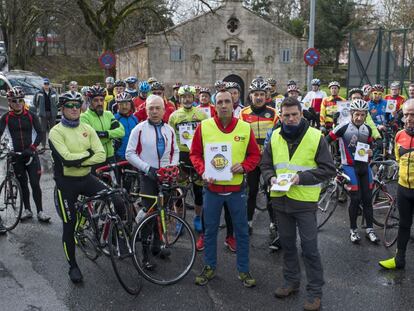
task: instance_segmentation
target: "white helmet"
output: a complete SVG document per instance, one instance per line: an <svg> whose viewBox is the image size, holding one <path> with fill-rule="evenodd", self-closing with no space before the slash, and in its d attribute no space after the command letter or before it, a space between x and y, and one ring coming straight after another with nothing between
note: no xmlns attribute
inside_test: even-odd
<svg viewBox="0 0 414 311"><path fill-rule="evenodd" d="M361 99L356 99L352 101L350 105L350 109L351 111L355 110L362 111L368 111L368 103L365 101Z"/></svg>

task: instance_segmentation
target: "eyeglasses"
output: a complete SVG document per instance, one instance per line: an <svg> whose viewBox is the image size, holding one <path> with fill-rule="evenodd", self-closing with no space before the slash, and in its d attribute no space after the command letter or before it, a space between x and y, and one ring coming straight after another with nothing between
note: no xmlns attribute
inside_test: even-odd
<svg viewBox="0 0 414 311"><path fill-rule="evenodd" d="M154 95L162 96L163 94L163 92L152 92L153 96Z"/></svg>
<svg viewBox="0 0 414 311"><path fill-rule="evenodd" d="M25 103L24 99L10 99L10 102L15 103L25 104Z"/></svg>
<svg viewBox="0 0 414 311"><path fill-rule="evenodd" d="M65 108L72 109L74 108L79 109L81 108L82 104L77 102L73 103L69 102L67 103L66 103L63 105Z"/></svg>
<svg viewBox="0 0 414 311"><path fill-rule="evenodd" d="M375 91L371 93L374 95L382 95L382 92L379 92Z"/></svg>

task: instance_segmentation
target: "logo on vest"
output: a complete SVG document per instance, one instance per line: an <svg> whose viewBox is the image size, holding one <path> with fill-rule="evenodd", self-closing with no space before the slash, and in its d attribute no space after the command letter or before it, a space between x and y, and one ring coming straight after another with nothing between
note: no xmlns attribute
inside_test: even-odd
<svg viewBox="0 0 414 311"><path fill-rule="evenodd" d="M239 142L240 141L244 141L245 139L245 137L243 136L235 136L234 139L234 141Z"/></svg>
<svg viewBox="0 0 414 311"><path fill-rule="evenodd" d="M88 135L87 132L83 132L82 136L83 135L85 137L89 136Z"/></svg>
<svg viewBox="0 0 414 311"><path fill-rule="evenodd" d="M224 170L224 168L228 165L229 161L223 156L225 155L220 154L216 154L213 158L210 163L211 163L214 168L219 171Z"/></svg>

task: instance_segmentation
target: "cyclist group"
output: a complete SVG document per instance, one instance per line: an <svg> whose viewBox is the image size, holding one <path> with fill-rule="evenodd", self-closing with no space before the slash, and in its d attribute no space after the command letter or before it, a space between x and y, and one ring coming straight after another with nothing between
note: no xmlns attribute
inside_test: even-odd
<svg viewBox="0 0 414 311"><path fill-rule="evenodd" d="M275 297L284 298L299 290L300 274L296 244L296 226L299 230L308 281L305 310L319 310L322 296L323 272L317 245L316 208L321 189L320 184L335 175L335 163L328 145L338 140L342 168L351 180L351 200L349 211L351 242L357 243L361 240L356 222L361 201L367 226L366 236L373 244L379 241L373 227L373 211L371 202L372 176L368 161L358 158L359 144L369 144L367 152L370 159L381 146L382 136L390 127L394 132L403 127L396 136L395 151L400 167L398 202L401 218L396 256L379 264L385 268L403 268L405 264L405 253L412 221L414 193L414 176L410 169L414 162L414 100L405 101L398 83L391 84L391 94L383 97L384 87L378 84L349 90L349 106L345 110L347 100L339 96L340 84L334 80L328 84L330 95L320 90L321 82L317 79L312 80L312 90L302 99L296 81L288 81L286 95L278 94L276 79L258 76L250 83L247 104L241 102L241 87L235 82L216 81L214 95L210 89L178 83L173 86L174 95L169 99L165 98L165 86L154 78L138 83L136 76L116 81L111 77L106 78L106 89L98 85L83 88L79 94L76 85L58 98L63 119L49 130L49 144L54 164L54 176L58 191L58 206L63 222L63 249L70 266L69 277L76 284L84 279L75 258L76 201L79 195L91 196L109 187L94 175L94 169L105 164L125 160L140 172L141 194L152 195L158 194L157 169L182 163L187 167L193 167L202 178L202 182L193 184L195 214L194 229L198 233L197 250L204 251L204 267L195 284L204 285L214 278L217 261L217 237L222 207L224 207L227 232L224 245L237 254L238 277L247 288L257 285L249 270L249 236L253 231L253 218L260 186L267 187L270 238L269 248L273 250L284 249L284 282L275 292ZM22 153L14 162L15 171L22 188L25 210L23 218L32 218L27 177L30 182L39 220L47 222L51 219L43 212L40 184L40 162L35 150L46 134L37 116L25 108L23 90L14 88L8 92L9 111L2 116L0 122L0 137L5 132L9 135L13 150ZM219 163L225 167L230 162L229 177L212 176L207 170L207 159L217 143L221 144L222 152L230 156ZM279 180L286 173L289 177L287 189L278 190ZM137 215L137 222L144 217L151 200L144 199L144 209ZM114 202L117 213L123 215L123 205L119 202ZM0 234L5 232L0 217Z"/></svg>

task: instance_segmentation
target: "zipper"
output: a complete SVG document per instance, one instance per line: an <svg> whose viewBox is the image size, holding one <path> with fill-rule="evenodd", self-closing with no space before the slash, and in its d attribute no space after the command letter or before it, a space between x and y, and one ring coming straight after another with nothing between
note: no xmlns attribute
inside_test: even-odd
<svg viewBox="0 0 414 311"><path fill-rule="evenodd" d="M99 115L96 116L98 116L98 120L99 120L101 125L102 131L104 131L104 127L101 119ZM106 143L104 147L105 148L106 156L107 158L108 156L108 152L106 144L107 145ZM109 133L108 135L108 140L109 138ZM104 145L103 143L102 145Z"/></svg>
<svg viewBox="0 0 414 311"><path fill-rule="evenodd" d="M20 136L21 140L22 152L24 149L24 145L22 129L21 124L21 119L19 116L18 118L19 127L20 131Z"/></svg>
<svg viewBox="0 0 414 311"><path fill-rule="evenodd" d="M156 126L157 125L153 125L155 131L156 137L156 147L158 158L158 165L159 169L161 167L160 164L160 156L158 148L158 132Z"/></svg>

